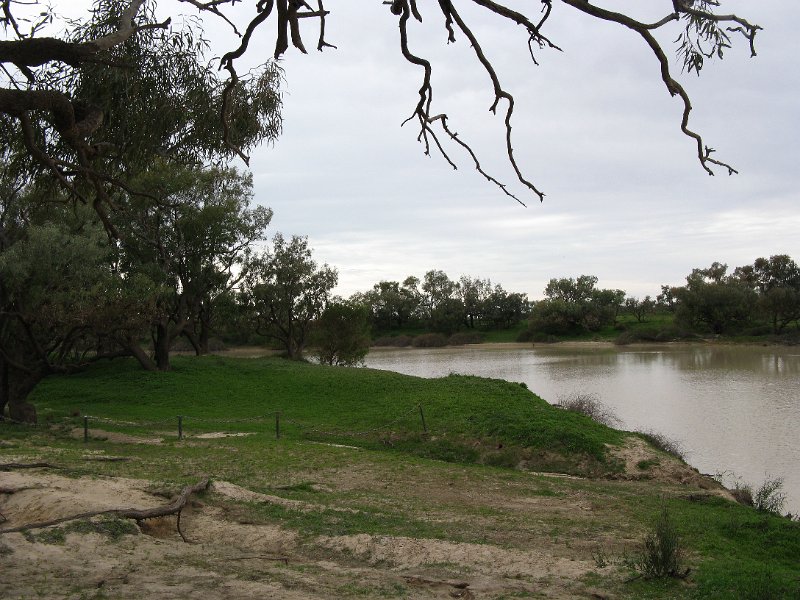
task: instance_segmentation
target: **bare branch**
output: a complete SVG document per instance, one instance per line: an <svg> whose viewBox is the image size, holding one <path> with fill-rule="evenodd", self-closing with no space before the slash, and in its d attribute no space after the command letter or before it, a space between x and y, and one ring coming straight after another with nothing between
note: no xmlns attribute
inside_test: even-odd
<svg viewBox="0 0 800 600"><path fill-rule="evenodd" d="M655 29L676 18L665 18L658 22L650 25L642 23L626 15L608 10L595 6L584 0L561 0L565 3L585 13L605 21L614 22L624 26L636 32L643 38L658 60L660 65L661 78L670 94L681 98L683 105L681 124L681 131L696 142L697 155L703 169L710 175L715 175L710 165L715 165L727 169L729 175L738 173L733 167L726 163L713 159L710 155L714 150L706 146L701 136L689 128L689 119L692 108L691 102L687 92L672 76L668 59L661 46L650 31ZM752 42L759 27L750 24L734 15L712 15L703 11L696 11L688 7L685 3L675 3L676 8L697 18L709 19L715 22L722 21L733 21L751 28L752 36L748 38Z"/></svg>

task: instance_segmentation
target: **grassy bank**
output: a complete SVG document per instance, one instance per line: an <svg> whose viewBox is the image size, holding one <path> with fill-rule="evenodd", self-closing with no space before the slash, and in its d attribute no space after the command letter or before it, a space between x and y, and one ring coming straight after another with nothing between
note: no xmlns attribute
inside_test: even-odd
<svg viewBox="0 0 800 600"><path fill-rule="evenodd" d="M580 415L556 409L518 383L456 375L430 381L386 371L318 366L276 358L242 359L213 356L200 358L176 357L171 373L143 373L132 360L102 364L71 378L50 378L39 386L32 398L44 417L59 421L73 413L113 420L109 428L143 433L155 426L134 423L158 423L158 429L177 426L177 415L183 415L183 428L195 431L213 431L232 424L242 431L274 431L275 414L280 413L280 433L286 439L309 439L399 450L432 458L513 466L524 460L535 469L581 473L615 469L607 460L606 444L619 444L623 435Z"/></svg>
<svg viewBox="0 0 800 600"><path fill-rule="evenodd" d="M173 539L168 558L147 561L148 576L168 579L176 560L187 560L197 572L214 573L215 581L270 581L280 597L443 598L449 594L429 582L466 581L480 598L796 598L800 589L800 524L743 506L688 483L663 481L643 469L638 477L624 476L609 449L624 443L624 434L546 404L519 384L461 376L426 380L373 370L328 368L276 359L177 358L172 373L145 373L124 360L98 366L78 376L49 378L33 397L47 425L29 429L0 424L0 462L47 460L71 477L128 477L152 481L156 490L174 490L206 473L272 499L233 499L209 492L202 500L224 516L226 528L259 528L259 537L276 530L290 563L258 563L219 555L226 543L222 537L197 549ZM662 506L666 506L680 537L687 578L645 578L634 568L641 546ZM59 573L43 573L40 597L62 597L48 591L59 582ZM554 477L507 466L569 471L589 477ZM201 438L198 433L222 431L252 433L247 437ZM90 415L93 432L86 444L81 436L82 415ZM160 439L160 444L134 443L113 433ZM176 415L184 415L185 440L177 441ZM90 586L84 597L128 597L109 591L107 596ZM281 412L281 438L275 436L274 412ZM423 548L421 560L396 548ZM199 590L209 589L209 574L196 582ZM666 465L670 457L657 454L652 463ZM428 435L423 434L419 404L423 407ZM57 538L69 547L72 533ZM189 514L186 527L202 522ZM96 461L98 457L126 459L118 462ZM200 525L189 535L203 539ZM115 553L111 542L101 552Z"/></svg>

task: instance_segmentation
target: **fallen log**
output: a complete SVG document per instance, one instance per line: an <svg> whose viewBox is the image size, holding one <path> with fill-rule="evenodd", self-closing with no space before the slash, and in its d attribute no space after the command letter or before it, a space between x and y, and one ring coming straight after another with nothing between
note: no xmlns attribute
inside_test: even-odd
<svg viewBox="0 0 800 600"><path fill-rule="evenodd" d="M19 532L48 527L75 520L89 518L101 515L109 515L136 520L138 522L148 519L172 515L177 515L177 529L182 538L187 541L180 528L180 513L185 506L191 494L206 490L211 482L207 477L196 484L184 487L176 499L165 505L144 510L130 508L108 509L92 511L36 523L32 523L6 529L0 529L0 534Z"/></svg>

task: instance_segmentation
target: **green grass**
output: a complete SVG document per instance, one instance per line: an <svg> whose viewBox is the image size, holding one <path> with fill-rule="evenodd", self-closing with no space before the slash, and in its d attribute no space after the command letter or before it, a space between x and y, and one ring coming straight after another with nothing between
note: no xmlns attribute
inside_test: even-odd
<svg viewBox="0 0 800 600"><path fill-rule="evenodd" d="M591 465L603 465L605 443L619 443L623 435L579 415L551 407L516 383L461 376L427 380L380 371L324 367L282 360L176 357L172 373L146 373L129 360L100 364L80 375L48 378L32 396L43 418L57 427L29 428L2 424L0 455L49 461L64 467L60 474L145 478L157 487L174 490L206 473L252 490L314 505L314 511L262 503L240 503L212 497L202 501L229 503L230 514L246 522L269 522L294 530L313 547L314 537L361 534L441 539L525 549L541 543L570 557L599 555L612 564L625 565L664 504L668 507L692 571L688 580L631 578L633 572L603 569L585 580L619 598L758 599L800 597L800 524L710 495L691 494L683 487L644 481L544 477L506 468L524 460L536 468L592 472ZM128 444L71 438L58 424L81 425L74 412L120 421L153 423L147 426L117 425L89 421L92 427L165 437L161 445ZM35 532L37 540L60 544L65 534L96 531L112 538L129 533L114 523L79 523L49 533ZM186 431L253 431L250 437L176 441L177 414L185 415ZM341 595L381 597L377 590L355 587L341 590ZM100 454L129 457L126 462L90 462L85 459ZM274 412L282 413L282 438L275 440ZM422 436L418 405L422 403L429 432ZM358 448L333 447L315 441L348 443Z"/></svg>
<svg viewBox="0 0 800 600"><path fill-rule="evenodd" d="M189 432L227 430L275 435L275 413L280 413L281 436L290 439L312 439L352 444L370 448L387 447L427 457L460 462L474 462L486 459L500 465L525 460L542 466L573 471L614 467L604 464L607 444L620 444L622 434L580 415L556 409L518 384L469 376L453 375L432 381L379 370L328 367L273 358L249 359L213 357L175 357L170 373L143 372L133 361L117 361L97 365L83 373L67 377L51 377L42 382L31 398L43 417L56 421L73 414L90 415L90 427L141 433L167 432L177 436L177 415L183 415L183 428ZM423 410L428 433L424 433L419 405ZM97 417L119 422L110 425ZM74 418L75 427L82 424L81 418Z"/></svg>

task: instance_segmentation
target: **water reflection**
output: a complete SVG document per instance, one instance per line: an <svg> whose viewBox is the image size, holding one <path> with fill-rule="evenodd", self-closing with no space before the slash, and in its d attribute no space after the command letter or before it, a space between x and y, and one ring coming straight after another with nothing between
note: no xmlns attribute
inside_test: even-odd
<svg viewBox="0 0 800 600"><path fill-rule="evenodd" d="M776 347L663 345L650 347L622 348L569 348L555 346L515 349L483 348L378 351L368 354L366 365L426 377L444 376L452 372L485 376L523 382L547 401L555 402L562 396L578 393L598 393L605 404L614 410L627 429L655 429L683 442L690 455L690 462L704 472L733 471L747 481L757 485L768 475L784 475L790 502L787 509L800 513L800 443L796 432L800 426L800 354L796 349Z"/></svg>

